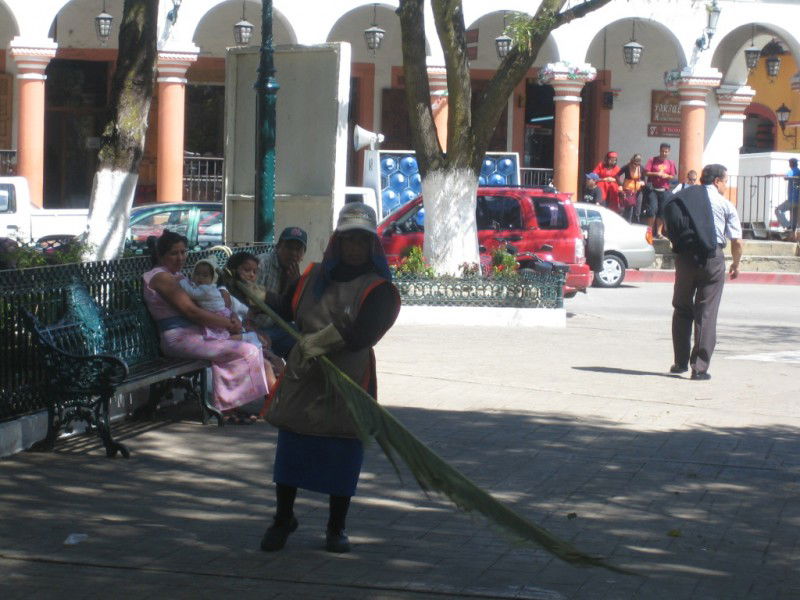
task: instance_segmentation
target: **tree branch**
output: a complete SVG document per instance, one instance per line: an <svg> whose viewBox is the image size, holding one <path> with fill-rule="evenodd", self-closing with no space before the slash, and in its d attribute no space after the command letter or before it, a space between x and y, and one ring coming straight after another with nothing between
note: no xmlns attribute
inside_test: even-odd
<svg viewBox="0 0 800 600"><path fill-rule="evenodd" d="M461 0L432 0L432 7L438 36L442 45L447 76L448 110L447 163L451 166L467 166L465 149L470 148L473 142L472 127L472 90L468 58L466 50L465 27Z"/></svg>
<svg viewBox="0 0 800 600"><path fill-rule="evenodd" d="M425 50L426 46L423 9L424 0L401 0L396 12L400 20L402 43L404 82L411 132L412 144L415 150L421 176L425 177L429 170L435 170L444 164L444 155L438 139L430 103L430 89L427 73Z"/></svg>
<svg viewBox="0 0 800 600"><path fill-rule="evenodd" d="M575 19L580 18L591 12L592 12L611 2L611 0L587 0L581 4L562 12L559 12L556 18L556 23L553 29L555 29Z"/></svg>

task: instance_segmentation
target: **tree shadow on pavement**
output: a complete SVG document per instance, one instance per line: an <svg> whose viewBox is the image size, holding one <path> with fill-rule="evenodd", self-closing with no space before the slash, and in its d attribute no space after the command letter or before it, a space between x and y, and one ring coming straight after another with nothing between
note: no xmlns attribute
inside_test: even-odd
<svg viewBox="0 0 800 600"><path fill-rule="evenodd" d="M131 459L106 459L98 441L87 437L59 442L54 453L25 453L0 461L0 514L14 516L0 521L0 560L16 590L76 588L84 595L108 587L109 573L116 573L120 592L164 594L170 578L182 576L179 596L202 596L234 589L239 596L264 597L269 587L297 582L318 587L320 598L343 597L421 597L425 592L451 598L466 595L500 598L681 598L798 597L800 582L795 560L799 545L800 431L790 426L633 430L604 419L529 412L436 410L402 407L390 411L440 456L521 514L582 549L648 575L644 578L569 566L537 548L516 545L481 519L458 513L447 500L422 494L407 471L402 484L375 443L368 446L361 482L347 523L355 551L343 557L322 551L328 498L300 490L296 507L300 526L281 553L259 552L258 541L274 510L271 471L276 432L266 424L220 428L182 421L127 434ZM78 545L63 545L70 532L90 536ZM69 563L66 572L47 565Z"/></svg>

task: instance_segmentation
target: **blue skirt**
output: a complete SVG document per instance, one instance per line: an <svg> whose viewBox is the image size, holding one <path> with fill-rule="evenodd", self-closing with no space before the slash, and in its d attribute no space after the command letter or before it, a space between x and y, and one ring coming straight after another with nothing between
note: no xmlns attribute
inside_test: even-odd
<svg viewBox="0 0 800 600"><path fill-rule="evenodd" d="M273 482L336 496L354 496L363 460L363 445L359 439L304 435L281 429L279 433L273 472Z"/></svg>

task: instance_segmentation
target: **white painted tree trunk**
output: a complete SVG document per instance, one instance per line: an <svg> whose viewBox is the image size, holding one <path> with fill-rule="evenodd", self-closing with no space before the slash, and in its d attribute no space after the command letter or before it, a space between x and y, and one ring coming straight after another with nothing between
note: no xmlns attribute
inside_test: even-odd
<svg viewBox="0 0 800 600"><path fill-rule="evenodd" d="M462 263L479 264L479 255L476 222L476 196L478 184L476 175L471 169L457 169L438 170L428 173L422 182L425 211L425 235L424 256L437 274L459 275Z"/></svg>
<svg viewBox="0 0 800 600"><path fill-rule="evenodd" d="M89 246L83 260L108 260L116 258L122 253L130 216L130 211L139 174L105 167L99 170L94 177L86 240Z"/></svg>

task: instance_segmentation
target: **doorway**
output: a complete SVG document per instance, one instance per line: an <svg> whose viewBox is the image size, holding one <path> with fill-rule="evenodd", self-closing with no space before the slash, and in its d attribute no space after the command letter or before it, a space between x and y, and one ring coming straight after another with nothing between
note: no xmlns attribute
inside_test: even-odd
<svg viewBox="0 0 800 600"><path fill-rule="evenodd" d="M55 59L49 63L46 71L47 79L46 85L44 203L45 208L88 208L94 175L97 168L101 132L107 117L109 91L108 86L109 66L107 62Z"/></svg>

